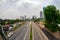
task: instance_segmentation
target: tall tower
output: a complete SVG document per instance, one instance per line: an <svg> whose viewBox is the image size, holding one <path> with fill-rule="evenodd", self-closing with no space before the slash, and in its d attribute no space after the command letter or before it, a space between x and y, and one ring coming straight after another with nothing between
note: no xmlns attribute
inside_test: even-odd
<svg viewBox="0 0 60 40"><path fill-rule="evenodd" d="M44 15L42 11L40 11L40 18L44 18Z"/></svg>

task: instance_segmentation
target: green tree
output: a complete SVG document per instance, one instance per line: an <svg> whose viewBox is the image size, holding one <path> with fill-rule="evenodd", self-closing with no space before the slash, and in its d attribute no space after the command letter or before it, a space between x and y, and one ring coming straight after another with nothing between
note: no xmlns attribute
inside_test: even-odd
<svg viewBox="0 0 60 40"><path fill-rule="evenodd" d="M60 24L60 14L59 10L57 10L58 20L57 18L57 23Z"/></svg>
<svg viewBox="0 0 60 40"><path fill-rule="evenodd" d="M54 32L58 30L58 24L57 26L59 19L59 9L58 11L54 5L50 5L48 6L43 8L44 13L46 22L45 26L50 30Z"/></svg>

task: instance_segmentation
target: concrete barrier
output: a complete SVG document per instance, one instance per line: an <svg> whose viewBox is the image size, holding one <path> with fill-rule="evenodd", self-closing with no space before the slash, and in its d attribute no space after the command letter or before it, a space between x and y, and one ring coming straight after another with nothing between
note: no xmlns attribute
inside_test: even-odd
<svg viewBox="0 0 60 40"><path fill-rule="evenodd" d="M6 37L4 32L3 27L4 26L0 25L0 38L1 36L3 40L6 40Z"/></svg>

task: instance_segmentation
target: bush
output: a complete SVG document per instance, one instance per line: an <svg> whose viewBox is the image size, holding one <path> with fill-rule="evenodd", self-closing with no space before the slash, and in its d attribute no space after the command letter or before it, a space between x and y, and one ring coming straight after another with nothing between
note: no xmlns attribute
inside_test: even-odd
<svg viewBox="0 0 60 40"><path fill-rule="evenodd" d="M51 32L55 32L58 31L58 25L57 24L47 23L45 25L46 29L47 27Z"/></svg>

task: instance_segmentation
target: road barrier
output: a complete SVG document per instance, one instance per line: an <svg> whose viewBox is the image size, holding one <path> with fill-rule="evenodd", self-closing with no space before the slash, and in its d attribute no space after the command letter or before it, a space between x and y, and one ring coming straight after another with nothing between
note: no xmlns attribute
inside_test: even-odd
<svg viewBox="0 0 60 40"><path fill-rule="evenodd" d="M4 32L3 27L4 26L0 25L0 34L3 40L6 40L6 37Z"/></svg>

